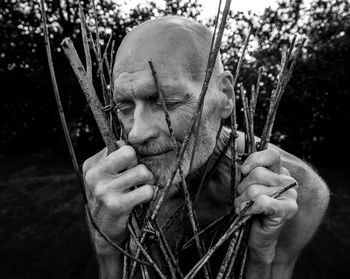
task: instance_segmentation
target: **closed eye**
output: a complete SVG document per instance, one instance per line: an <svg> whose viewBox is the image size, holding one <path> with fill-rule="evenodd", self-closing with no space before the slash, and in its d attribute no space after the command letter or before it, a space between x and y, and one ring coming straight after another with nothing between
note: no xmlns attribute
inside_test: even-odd
<svg viewBox="0 0 350 279"><path fill-rule="evenodd" d="M170 98L166 98L165 100L164 98L165 104L168 110L171 110L176 108L181 105L186 103L189 100L185 99ZM161 101L158 98L157 103L157 105L161 107L162 105Z"/></svg>
<svg viewBox="0 0 350 279"><path fill-rule="evenodd" d="M120 116L129 116L133 113L135 105L132 103L118 103L117 105L116 103L115 109L119 117Z"/></svg>

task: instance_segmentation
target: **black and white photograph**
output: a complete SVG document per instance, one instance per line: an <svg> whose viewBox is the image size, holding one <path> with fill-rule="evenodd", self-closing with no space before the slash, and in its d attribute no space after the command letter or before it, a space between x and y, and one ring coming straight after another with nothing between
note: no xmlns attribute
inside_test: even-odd
<svg viewBox="0 0 350 279"><path fill-rule="evenodd" d="M350 0L9 0L0 0L0 157L0 279L7 279L285 279L349 279L350 246Z"/></svg>

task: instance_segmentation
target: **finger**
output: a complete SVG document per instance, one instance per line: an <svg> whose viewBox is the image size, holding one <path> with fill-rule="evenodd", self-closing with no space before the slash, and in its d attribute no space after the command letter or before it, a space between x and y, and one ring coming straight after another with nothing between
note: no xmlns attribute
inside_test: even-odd
<svg viewBox="0 0 350 279"><path fill-rule="evenodd" d="M245 161L241 169L243 174L247 174L253 170L255 168L259 166L268 168L269 169L274 172L278 173L280 172L281 164L281 160L280 155L278 151L272 148L268 148L268 149L261 151L252 153Z"/></svg>
<svg viewBox="0 0 350 279"><path fill-rule="evenodd" d="M253 185L252 185L245 191L242 194L235 198L234 203L235 208L240 208L242 204L243 203L254 199L258 196L264 194L270 196L271 196L275 193L281 188L277 187L267 187L263 185L255 184Z"/></svg>
<svg viewBox="0 0 350 279"><path fill-rule="evenodd" d="M103 149L89 158L84 161L82 169L83 170L83 174L85 177L85 175L89 169L90 169L100 160L107 155L107 148L105 148Z"/></svg>
<svg viewBox="0 0 350 279"><path fill-rule="evenodd" d="M290 173L287 168L283 167L281 167L280 172L282 174L288 176L290 176Z"/></svg>
<svg viewBox="0 0 350 279"><path fill-rule="evenodd" d="M137 205L151 201L151 200L153 196L154 189L152 185L144 185L134 190L129 192L130 193L125 194L125 197L128 202L129 209L131 209L135 207Z"/></svg>
<svg viewBox="0 0 350 279"><path fill-rule="evenodd" d="M284 187L296 181L292 178L292 177L284 175L277 174L263 167L256 167L250 172L248 176L243 179L241 183L237 186L237 190L239 194L241 194L250 186L256 184L258 184L270 187L279 187L277 186Z"/></svg>
<svg viewBox="0 0 350 279"><path fill-rule="evenodd" d="M117 174L122 171L129 168L137 165L137 159L135 150L129 145L124 145L117 150L109 154L101 164L99 165L98 170L105 173L113 175Z"/></svg>
<svg viewBox="0 0 350 279"><path fill-rule="evenodd" d="M292 218L296 214L298 207L295 199L290 199L278 200L270 197L266 195L260 195L255 198L253 205L247 210L246 215L251 215L262 214L268 217L270 222L275 223L280 223L284 220Z"/></svg>
<svg viewBox="0 0 350 279"><path fill-rule="evenodd" d="M104 183L99 183L96 188L95 195L101 195L108 194L112 192L124 192L132 187L147 184L154 184L155 181L152 172L147 169L144 165L140 164L127 170L124 172L119 174L116 178Z"/></svg>

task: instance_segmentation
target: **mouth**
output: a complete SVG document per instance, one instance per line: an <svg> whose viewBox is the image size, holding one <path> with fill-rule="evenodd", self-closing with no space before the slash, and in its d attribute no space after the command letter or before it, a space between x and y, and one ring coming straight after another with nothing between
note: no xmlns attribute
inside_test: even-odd
<svg viewBox="0 0 350 279"><path fill-rule="evenodd" d="M145 158L154 157L164 155L169 153L173 151L172 147L171 149L169 149L157 152L149 153L142 153L138 154L140 157Z"/></svg>

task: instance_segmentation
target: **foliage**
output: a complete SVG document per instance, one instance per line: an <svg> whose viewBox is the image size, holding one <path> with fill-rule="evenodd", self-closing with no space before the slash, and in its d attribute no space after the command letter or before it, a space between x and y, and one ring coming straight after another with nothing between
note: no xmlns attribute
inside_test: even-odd
<svg viewBox="0 0 350 279"><path fill-rule="evenodd" d="M267 99L276 81L281 48L287 45L289 40L296 32L308 37L307 47L297 65L280 107L278 114L273 140L292 152L302 157L322 162L336 159L339 152L344 152L343 144L338 144L340 139L345 138L344 121L349 120L349 88L346 80L349 75L349 2L345 0L314 0L311 6L305 5L302 0L284 0L279 2L278 7L266 9L262 16L249 13L232 13L228 25L225 42L222 47L223 58L227 68L234 72L241 47L249 25L253 23L255 27L248 54L239 79L249 89L256 79L258 66L264 66L262 95L258 107L257 130L260 135L266 112ZM32 146L41 147L46 144L57 143L57 139L62 137L48 73L40 21L39 7L37 1L5 0L0 2L0 76L2 100L0 107L0 143L3 148L33 142ZM79 151L89 150L89 154L101 146L100 139L82 94L60 47L60 43L64 37L69 36L74 40L79 52L83 54L77 11L77 1L71 0L47 1L54 62L59 85L67 118L70 122L70 129ZM160 4L152 2L141 4L126 13L116 1L104 0L98 2L97 8L101 35L101 42L104 46L110 35L115 39L117 48L125 34L136 25L149 19L169 14L178 15L199 19L201 8L197 1L167 0ZM83 5L92 29L94 22L91 12L91 1L79 1ZM212 26L214 20L208 20L207 25Z"/></svg>

